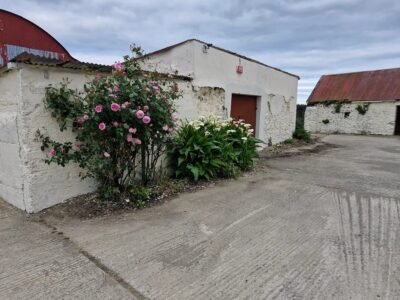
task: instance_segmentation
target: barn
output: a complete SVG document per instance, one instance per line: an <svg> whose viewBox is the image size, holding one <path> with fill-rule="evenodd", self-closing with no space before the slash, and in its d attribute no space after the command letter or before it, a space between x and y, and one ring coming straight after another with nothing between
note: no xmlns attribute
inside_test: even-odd
<svg viewBox="0 0 400 300"><path fill-rule="evenodd" d="M45 155L40 149L40 143L34 139L36 131L46 129L49 135L59 140L74 139L71 132L59 132L58 124L45 109L43 103L46 87L59 84L63 79L68 78L72 88L82 89L84 84L92 79L96 72L110 72L110 66L81 62L73 58L59 42L38 26L19 16L0 9L0 47L1 55L0 78L0 197L15 206L28 212L36 212L61 202L69 198L96 190L96 182L81 181L78 176L80 170L77 165L70 164L64 168L54 165L46 165L43 161ZM290 137L294 129L296 108L297 76L263 64L251 59L196 40L192 40L146 55L146 66L162 73L175 81L183 96L178 103L178 118L192 120L201 115L205 116L213 114L225 117L231 116L244 119L252 124L258 137L270 144L278 143Z"/></svg>
<svg viewBox="0 0 400 300"><path fill-rule="evenodd" d="M372 134L385 135L400 135L400 68L389 69L349 73L342 74L326 75L322 76L309 97L307 101L307 106L305 114L305 126L306 130L316 133Z"/></svg>
<svg viewBox="0 0 400 300"><path fill-rule="evenodd" d="M66 61L75 60L61 44L44 30L30 21L20 16L6 10L0 9L0 67L5 65L20 54L24 52L34 54L43 57Z"/></svg>
<svg viewBox="0 0 400 300"><path fill-rule="evenodd" d="M218 107L220 116L243 119L252 125L258 138L270 145L279 143L291 137L295 128L298 76L236 53L196 39L190 39L145 55L145 68L165 73L179 74L193 78L193 86L198 89L211 88L216 88L221 90L223 98L221 103L214 103L208 102L207 96L200 100L207 107Z"/></svg>

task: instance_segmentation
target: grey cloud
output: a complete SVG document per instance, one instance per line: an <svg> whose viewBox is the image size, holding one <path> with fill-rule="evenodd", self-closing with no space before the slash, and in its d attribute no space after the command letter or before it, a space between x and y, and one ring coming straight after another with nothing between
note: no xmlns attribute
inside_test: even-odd
<svg viewBox="0 0 400 300"><path fill-rule="evenodd" d="M302 0L282 0L272 1L254 0L200 1L188 0L184 1L174 0L164 1L100 0L50 1L28 0L0 0L1 8L15 12L33 21L53 35L76 57L83 60L104 63L114 62L127 53L131 43L138 43L148 52L190 38L198 38L260 60L266 63L300 75L302 79L299 84L299 102L304 102L321 74L394 67L400 67L400 2L395 0Z"/></svg>

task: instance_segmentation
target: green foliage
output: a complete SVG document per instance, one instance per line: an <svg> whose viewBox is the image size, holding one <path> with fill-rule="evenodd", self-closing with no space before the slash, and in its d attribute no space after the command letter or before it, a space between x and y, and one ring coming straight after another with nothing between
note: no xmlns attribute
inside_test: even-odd
<svg viewBox="0 0 400 300"><path fill-rule="evenodd" d="M296 139L292 138L288 138L290 139L287 139L281 143L286 144L291 144L289 145L294 144L296 143Z"/></svg>
<svg viewBox="0 0 400 300"><path fill-rule="evenodd" d="M151 194L151 190L148 188L143 186L138 185L134 186L133 186L128 189L128 196L130 201L136 204L139 208L143 208L146 204L146 203L150 198Z"/></svg>
<svg viewBox="0 0 400 300"><path fill-rule="evenodd" d="M322 123L325 124L329 124L330 122L330 120L329 119L326 119L322 120Z"/></svg>
<svg viewBox="0 0 400 300"><path fill-rule="evenodd" d="M310 142L311 140L311 134L307 131L304 129L304 125L300 122L296 122L296 125L295 130L293 134L293 138L300 140L307 141L305 142Z"/></svg>
<svg viewBox="0 0 400 300"><path fill-rule="evenodd" d="M360 115L365 115L369 108L370 103L369 105L369 103L364 103L366 104L358 104L356 108L356 109Z"/></svg>
<svg viewBox="0 0 400 300"><path fill-rule="evenodd" d="M200 179L208 179L219 177L235 177L239 171L249 170L253 167L257 156L257 146L261 142L252 135L253 131L248 124L230 119L224 121L214 115L207 118L202 117L195 121L190 123L183 123L177 131L173 138L169 148L169 155L171 164L177 177L186 177L196 181Z"/></svg>
<svg viewBox="0 0 400 300"><path fill-rule="evenodd" d="M56 141L38 131L37 136L42 143L42 151L48 150L45 162L49 164L54 163L64 166L72 161L77 163L82 169L81 178L91 177L96 179L100 184L99 194L101 199L118 199L122 197L129 197L140 176L142 185L146 185L157 177L157 162L166 150L166 145L175 127L174 102L180 96L175 83L161 78L159 74L142 72L138 59L143 55L139 47L133 47L133 57L125 56L124 62L113 65L113 71L109 74L99 74L89 83L84 86L84 93L79 93L69 88L67 80L58 87L48 87L44 105L59 122L61 131L72 125L71 128L76 134L75 142L65 141ZM139 192L135 191L136 196L144 191Z"/></svg>
<svg viewBox="0 0 400 300"><path fill-rule="evenodd" d="M79 99L77 91L72 89L68 88L69 81L65 79L64 81L60 83L60 87L57 88L50 86L46 89L46 97L44 101L46 109L50 111L52 116L59 122L60 130L61 132L67 127L67 122L71 120L74 122L73 125L75 128L77 125L76 121L78 116L82 116L84 110L82 101Z"/></svg>
<svg viewBox="0 0 400 300"><path fill-rule="evenodd" d="M343 107L343 102L339 101L338 101L336 102L335 103L335 113L340 113L341 111L342 105Z"/></svg>

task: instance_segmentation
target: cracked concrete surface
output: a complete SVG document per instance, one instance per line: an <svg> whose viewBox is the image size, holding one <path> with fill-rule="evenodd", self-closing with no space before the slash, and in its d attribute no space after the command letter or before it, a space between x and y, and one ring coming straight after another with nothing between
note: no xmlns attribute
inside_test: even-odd
<svg viewBox="0 0 400 300"><path fill-rule="evenodd" d="M400 139L396 137L328 136L323 140L339 146L319 153L262 160L260 169L237 180L222 182L213 187L193 193L188 193L162 205L123 215L86 220L46 218L47 226L29 221L6 207L1 206L0 231L0 297L6 295L5 299L44 298L68 298L93 299L102 298L125 299L139 298L162 299L400 299ZM69 238L66 244L62 237Z"/></svg>

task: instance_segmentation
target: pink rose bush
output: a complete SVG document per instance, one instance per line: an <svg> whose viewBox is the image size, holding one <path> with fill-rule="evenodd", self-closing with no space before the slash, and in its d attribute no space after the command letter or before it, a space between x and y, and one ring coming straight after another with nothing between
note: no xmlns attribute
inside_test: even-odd
<svg viewBox="0 0 400 300"><path fill-rule="evenodd" d="M148 116L144 116L142 120L144 122L142 123L149 124L151 122L151 118Z"/></svg>
<svg viewBox="0 0 400 300"><path fill-rule="evenodd" d="M111 110L115 112L120 110L121 108L122 107L118 104L113 102L111 105Z"/></svg>
<svg viewBox="0 0 400 300"><path fill-rule="evenodd" d="M102 131L106 129L106 126L104 122L100 122L102 123L99 123L98 128Z"/></svg>
<svg viewBox="0 0 400 300"><path fill-rule="evenodd" d="M75 143L66 142L60 143L38 132L38 136L42 142L42 149L47 151L46 163L56 163L63 166L72 161L78 163L81 168L85 170L83 178L90 177L95 178L101 187L99 191L101 197L129 197L129 191L132 185L137 184L138 173L141 177L140 184L145 185L156 178L156 168L158 160L166 150L166 146L176 125L176 121L173 116L175 112L175 100L181 96L175 84L167 80L160 81L158 75L149 73L143 74L138 61L127 57L124 62L114 63L111 73L97 73L93 81L85 85L83 93L79 93L68 87L68 83L61 83L61 87L49 87L45 99L46 107L50 110L60 123L60 129L64 130L70 123L76 135ZM141 55L139 48L133 48L135 58Z"/></svg>
<svg viewBox="0 0 400 300"><path fill-rule="evenodd" d="M144 112L141 110L137 110L135 113L135 114L138 119L142 119L144 116Z"/></svg>

